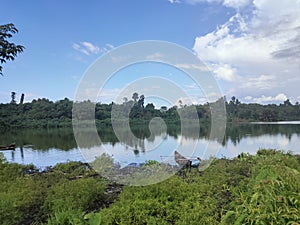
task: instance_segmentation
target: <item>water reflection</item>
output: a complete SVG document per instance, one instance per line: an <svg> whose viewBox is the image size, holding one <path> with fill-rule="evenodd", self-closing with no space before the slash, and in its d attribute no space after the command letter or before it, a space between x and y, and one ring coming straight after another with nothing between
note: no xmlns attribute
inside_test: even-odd
<svg viewBox="0 0 300 225"><path fill-rule="evenodd" d="M22 147L28 148L32 148L33 150L46 151L50 149L71 150L69 149L77 148L72 129L16 129L3 131L1 133L0 145L6 145L11 143L15 143L17 147L24 148Z"/></svg>
<svg viewBox="0 0 300 225"><path fill-rule="evenodd" d="M214 149L219 149L217 157L232 157L236 156L242 152L247 152L254 154L259 148L272 148L284 150L290 150L300 155L300 149L298 148L300 141L300 124L242 124L238 126L228 125L226 129L226 134L223 140L209 140L209 134L210 130L208 126L201 126L200 133L194 130L193 125L182 135L180 126L168 126L166 131L156 130L152 134L147 126L136 126L131 128L136 137L130 139L125 130L122 134L122 142L119 141L111 128L104 128L97 130L102 143L99 147L92 138L85 141L85 146L80 146L82 153L78 148L73 133L72 129L50 129L10 130L1 133L0 145L7 145L11 143L16 143L16 151L3 151L4 156L11 162L15 162L27 164L32 163L40 167L53 165L59 162L65 162L69 160L92 161L95 156L99 156L100 149L104 151L115 158L120 164L125 165L134 162L143 162L146 160L171 161L175 149L187 156L193 156L208 157L210 152ZM82 137L89 137L89 130L82 130Z"/></svg>

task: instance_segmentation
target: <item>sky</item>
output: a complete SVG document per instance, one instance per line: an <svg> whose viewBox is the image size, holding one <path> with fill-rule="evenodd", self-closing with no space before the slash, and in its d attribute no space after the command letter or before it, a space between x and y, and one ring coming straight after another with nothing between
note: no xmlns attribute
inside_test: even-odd
<svg viewBox="0 0 300 225"><path fill-rule="evenodd" d="M1 9L0 24L14 23L20 32L9 40L25 46L25 50L14 61L3 64L3 72L4 76L0 77L0 102L5 103L11 100L10 93L17 92L17 102L23 92L27 101L39 98L47 98L55 102L66 97L73 100L80 82L91 65L104 55L117 48L133 42L148 40L159 40L174 43L187 49L204 63L211 72L211 76L216 80L221 92L229 99L235 95L242 103L254 102L264 104L274 103L278 104L288 99L293 103L300 101L300 0L131 0L98 0L82 1L64 0L42 1L0 0ZM179 87L188 93L189 99L181 99L186 103L205 103L203 92L184 76L181 70L170 66L145 63L144 65L133 65L123 69L107 82L97 101L108 103L115 100L116 96L129 84L142 77L154 75L172 79ZM138 93L143 94L142 88ZM129 100L132 96L126 96Z"/></svg>

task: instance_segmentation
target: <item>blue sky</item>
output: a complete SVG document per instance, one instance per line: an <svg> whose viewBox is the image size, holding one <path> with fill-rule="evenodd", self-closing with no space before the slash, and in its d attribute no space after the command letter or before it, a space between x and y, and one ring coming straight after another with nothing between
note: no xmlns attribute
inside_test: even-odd
<svg viewBox="0 0 300 225"><path fill-rule="evenodd" d="M229 97L235 94L242 102L275 103L282 103L287 97L293 102L300 101L299 87L300 83L300 41L300 0L294 0L171 0L131 0L73 1L69 0L59 1L31 1L1 0L1 7L0 24L13 23L20 31L11 40L26 47L25 51L17 57L15 61L4 64L4 77L0 77L0 102L10 102L10 92L15 91L18 97L25 92L25 100L30 101L35 98L48 98L55 101L66 97L73 99L80 80L84 73L97 58L114 48L132 42L146 40L161 40L175 43L189 49L195 54L208 66L224 94ZM114 82L110 82L104 90L105 94L98 101L111 102L122 89L122 85L130 82L124 70ZM190 102L197 103L203 101L202 94L191 88L193 84L179 80L180 85L190 94ZM161 68L163 75L169 74ZM175 75L174 68L170 68ZM158 73L156 68L153 72ZM132 71L128 69L127 74Z"/></svg>

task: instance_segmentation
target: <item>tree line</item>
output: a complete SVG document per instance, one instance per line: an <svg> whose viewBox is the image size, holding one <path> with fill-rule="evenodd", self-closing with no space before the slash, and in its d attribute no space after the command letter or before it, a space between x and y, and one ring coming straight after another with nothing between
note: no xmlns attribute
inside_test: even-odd
<svg viewBox="0 0 300 225"><path fill-rule="evenodd" d="M0 104L0 128L17 127L68 127L72 126L72 114L73 104L77 104L80 110L76 114L76 119L87 120L96 119L97 123L108 126L111 126L112 109L116 119L128 118L132 121L149 121L155 117L161 117L168 123L180 124L180 119L198 120L209 123L211 115L211 107L219 101L225 101L228 122L242 122L257 121L270 122L277 121L300 120L300 107L299 103L292 104L288 99L279 105L273 104L263 105L255 103L241 103L234 95L228 102L225 97L214 103L208 103L196 105L182 105L169 107L163 106L156 108L152 102L145 105L145 96L135 92L132 96L132 101L125 97L124 102L120 104L112 102L108 104L104 103L94 103L89 100L75 103L67 98L55 102L45 98L36 99L31 102L24 102L24 94L22 94L18 104L16 100L16 93L12 91L10 103ZM92 108L96 109L92 114L87 111Z"/></svg>

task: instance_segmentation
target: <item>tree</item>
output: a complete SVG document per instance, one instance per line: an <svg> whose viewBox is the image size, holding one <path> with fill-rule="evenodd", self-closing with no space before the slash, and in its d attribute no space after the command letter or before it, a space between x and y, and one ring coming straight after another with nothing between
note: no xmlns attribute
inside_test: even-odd
<svg viewBox="0 0 300 225"><path fill-rule="evenodd" d="M285 100L283 104L286 106L292 106L292 105L289 99L288 99L286 100Z"/></svg>
<svg viewBox="0 0 300 225"><path fill-rule="evenodd" d="M165 106L161 106L160 111L162 112L166 112L167 111L167 107Z"/></svg>
<svg viewBox="0 0 300 225"><path fill-rule="evenodd" d="M16 104L16 99L15 101L16 96L16 92L11 92L11 104Z"/></svg>
<svg viewBox="0 0 300 225"><path fill-rule="evenodd" d="M133 93L132 99L136 102L139 97L137 92Z"/></svg>
<svg viewBox="0 0 300 225"><path fill-rule="evenodd" d="M179 100L178 102L181 109L183 107L183 103L182 100Z"/></svg>
<svg viewBox="0 0 300 225"><path fill-rule="evenodd" d="M145 99L144 95L141 95L138 101L138 105L140 108L144 108L144 99Z"/></svg>
<svg viewBox="0 0 300 225"><path fill-rule="evenodd" d="M234 105L236 102L236 98L237 97L233 96L232 97L229 104Z"/></svg>
<svg viewBox="0 0 300 225"><path fill-rule="evenodd" d="M155 110L155 107L153 103L148 103L145 108L147 110Z"/></svg>
<svg viewBox="0 0 300 225"><path fill-rule="evenodd" d="M24 100L24 93L22 93L20 100L20 104L23 104Z"/></svg>
<svg viewBox="0 0 300 225"><path fill-rule="evenodd" d="M125 103L129 102L128 101L128 98L127 97L123 97L124 104Z"/></svg>
<svg viewBox="0 0 300 225"><path fill-rule="evenodd" d="M7 40L7 39L12 37L13 35L14 34L18 32L18 29L13 25L15 24L9 23L11 24L0 25L0 62L1 64L5 63L9 60L13 61L15 58L19 53L23 52L24 48L25 47L21 45L17 45L8 41ZM0 64L0 75L3 75L2 70L3 68Z"/></svg>

